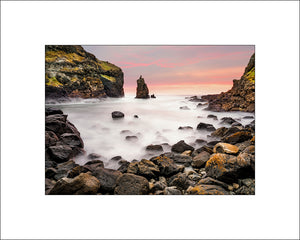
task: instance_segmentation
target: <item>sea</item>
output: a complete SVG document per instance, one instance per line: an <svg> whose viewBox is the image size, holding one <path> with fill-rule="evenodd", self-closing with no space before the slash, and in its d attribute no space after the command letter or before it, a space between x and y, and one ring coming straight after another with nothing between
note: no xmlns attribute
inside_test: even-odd
<svg viewBox="0 0 300 240"><path fill-rule="evenodd" d="M190 96L184 95L157 95L156 98L142 99L136 99L134 95L126 95L125 97L119 98L89 99L74 99L68 102L58 103L52 102L45 106L54 107L60 109L68 116L67 119L76 126L84 143L84 147L86 154L75 158L75 162L82 165L90 160L86 157L91 153L95 153L100 155L105 167L115 169L120 165L115 161L111 160L112 157L120 156L127 161L140 160L144 158L148 159L155 155L162 154L147 151L146 146L153 144L162 144L164 152L169 152L172 145L182 140L195 148L201 147L203 145L196 143L196 139L202 139L208 141L217 140L211 137L209 132L197 130L197 126L200 122L212 124L216 129L223 126L230 127L226 124L222 124L220 119L224 117L231 117L245 126L254 120L252 119L244 119L245 116L254 116L254 113L238 112L214 112L206 110L207 105L197 106L199 102L192 102L188 100ZM124 113L124 118L118 119L112 119L112 111L120 111ZM190 126L194 129L183 130L179 130L178 127ZM126 136L137 136L136 140L126 140ZM206 117L210 114L217 116L218 120ZM136 114L138 118L134 117Z"/></svg>

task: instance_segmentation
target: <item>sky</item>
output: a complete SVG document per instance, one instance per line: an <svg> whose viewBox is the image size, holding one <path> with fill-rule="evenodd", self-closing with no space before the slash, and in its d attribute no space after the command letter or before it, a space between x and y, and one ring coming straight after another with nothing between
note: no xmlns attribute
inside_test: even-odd
<svg viewBox="0 0 300 240"><path fill-rule="evenodd" d="M249 60L254 51L254 45L206 45L197 45L193 46L189 45L174 46L160 45L155 46L147 45L112 46L96 45L82 46L87 51L93 54L100 60L111 62L121 68L124 73L124 88L125 94L135 94L137 84L136 80L142 75L149 89L150 94L172 94L193 95L210 94L218 93L229 90L232 86L232 79L240 79Z"/></svg>

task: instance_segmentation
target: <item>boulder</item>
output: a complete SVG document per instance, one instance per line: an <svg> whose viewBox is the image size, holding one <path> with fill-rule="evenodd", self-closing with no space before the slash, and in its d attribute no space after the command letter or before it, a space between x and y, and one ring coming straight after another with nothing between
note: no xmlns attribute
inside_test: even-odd
<svg viewBox="0 0 300 240"><path fill-rule="evenodd" d="M45 174L46 178L51 179L57 174L57 170L55 168L49 167L51 168L46 168L45 170Z"/></svg>
<svg viewBox="0 0 300 240"><path fill-rule="evenodd" d="M56 181L51 179L46 178L45 181L45 194L48 195L50 191L54 186L56 183Z"/></svg>
<svg viewBox="0 0 300 240"><path fill-rule="evenodd" d="M228 184L225 183L217 180L210 177L208 177L201 179L199 182L199 184L210 185L217 185L223 187L224 189L228 189Z"/></svg>
<svg viewBox="0 0 300 240"><path fill-rule="evenodd" d="M76 147L83 148L84 146L83 142L81 138L81 137L76 134L72 133L65 133L60 136L60 137L63 143L67 145L75 146Z"/></svg>
<svg viewBox="0 0 300 240"><path fill-rule="evenodd" d="M139 118L138 115L134 115L134 118Z"/></svg>
<svg viewBox="0 0 300 240"><path fill-rule="evenodd" d="M156 165L151 161L144 159L143 159L139 162L131 162L128 167L127 169L127 173L129 173L139 175L149 179L157 178L160 172L159 167Z"/></svg>
<svg viewBox="0 0 300 240"><path fill-rule="evenodd" d="M187 194L194 195L228 195L229 193L223 188L219 186L215 185L210 185L200 184L193 187L192 186L187 189Z"/></svg>
<svg viewBox="0 0 300 240"><path fill-rule="evenodd" d="M218 153L212 155L206 163L205 169L207 173L207 176L211 177L224 182L229 183L236 182L238 179L243 178L250 177L254 175L253 169L251 167L251 157L248 155L240 154L237 158L236 156Z"/></svg>
<svg viewBox="0 0 300 240"><path fill-rule="evenodd" d="M59 114L63 114L62 110L56 108L48 107L46 108L45 109L45 114L46 116L51 115Z"/></svg>
<svg viewBox="0 0 300 240"><path fill-rule="evenodd" d="M181 164L185 166L186 167L190 166L192 161L192 157L188 155L176 154L177 153L167 152L169 153L165 153L161 156L165 156L169 158L175 162L177 164Z"/></svg>
<svg viewBox="0 0 300 240"><path fill-rule="evenodd" d="M140 98L145 99L149 98L149 91L146 83L145 82L144 78L141 75L140 77L137 81L136 98Z"/></svg>
<svg viewBox="0 0 300 240"><path fill-rule="evenodd" d="M175 187L176 186L172 186L170 187L166 187L163 192L163 195L182 195L182 192Z"/></svg>
<svg viewBox="0 0 300 240"><path fill-rule="evenodd" d="M244 119L254 119L254 116L246 116L244 117L242 118Z"/></svg>
<svg viewBox="0 0 300 240"><path fill-rule="evenodd" d="M205 151L209 153L210 154L214 153L213 152L213 149L205 145L197 149L193 152L192 156L195 155L195 156L203 151Z"/></svg>
<svg viewBox="0 0 300 240"><path fill-rule="evenodd" d="M243 130L243 128L238 126L235 126L228 128L224 133L222 137L230 136L231 135L235 133Z"/></svg>
<svg viewBox="0 0 300 240"><path fill-rule="evenodd" d="M146 148L147 151L163 151L163 147L160 145L154 145L150 144L152 145L148 145Z"/></svg>
<svg viewBox="0 0 300 240"><path fill-rule="evenodd" d="M124 117L124 113L123 113L119 111L115 111L111 113L113 119L125 118Z"/></svg>
<svg viewBox="0 0 300 240"><path fill-rule="evenodd" d="M110 159L112 161L119 161L123 159L122 156L116 156Z"/></svg>
<svg viewBox="0 0 300 240"><path fill-rule="evenodd" d="M102 156L98 154L94 153L90 153L87 157L89 159L93 159L91 160L101 158Z"/></svg>
<svg viewBox="0 0 300 240"><path fill-rule="evenodd" d="M217 116L210 114L206 117L209 118L210 118L214 120L218 120Z"/></svg>
<svg viewBox="0 0 300 240"><path fill-rule="evenodd" d="M198 144L205 144L208 142L206 140L200 139L196 139L195 143Z"/></svg>
<svg viewBox="0 0 300 240"><path fill-rule="evenodd" d="M159 157L154 157L150 159L154 164L158 166L160 173L160 175L168 177L173 175L179 172L180 170L180 169L175 163L173 160L165 156L157 156Z"/></svg>
<svg viewBox="0 0 300 240"><path fill-rule="evenodd" d="M192 130L194 129L190 126L181 126L177 129L182 130Z"/></svg>
<svg viewBox="0 0 300 240"><path fill-rule="evenodd" d="M106 193L106 192L111 193L113 193L116 186L117 179L123 174L121 172L116 170L99 167L98 168L97 167L93 173L93 177L94 175L100 182L100 191Z"/></svg>
<svg viewBox="0 0 300 240"><path fill-rule="evenodd" d="M191 180L189 179L187 174L183 173L178 173L170 178L168 182L168 186L176 186L177 189L182 190L186 190L189 186L193 186L196 184Z"/></svg>
<svg viewBox="0 0 300 240"><path fill-rule="evenodd" d="M66 145L57 145L53 146L50 146L48 149L49 154L52 160L58 163L66 162L67 161L72 157L74 156L73 151L73 150L70 146Z"/></svg>
<svg viewBox="0 0 300 240"><path fill-rule="evenodd" d="M73 168L69 171L68 170L67 177L68 178L73 178L81 174L81 173L85 173L91 170L89 170L89 169L84 166L77 166Z"/></svg>
<svg viewBox="0 0 300 240"><path fill-rule="evenodd" d="M228 129L229 128L223 127L221 127L217 129L212 133L211 134L212 137L223 137Z"/></svg>
<svg viewBox="0 0 300 240"><path fill-rule="evenodd" d="M200 122L197 126L197 130L203 130L208 131L212 132L210 131L214 131L216 130L214 126L211 124L204 123Z"/></svg>
<svg viewBox="0 0 300 240"><path fill-rule="evenodd" d="M74 178L63 178L58 181L50 191L49 194L52 195L71 195L92 194L96 194L98 190L100 187L100 183L98 179L86 173L81 173L80 175Z"/></svg>
<svg viewBox="0 0 300 240"><path fill-rule="evenodd" d="M214 153L222 153L233 154L237 154L239 152L239 148L237 146L226 143L219 143L217 144L216 144L213 150Z"/></svg>
<svg viewBox="0 0 300 240"><path fill-rule="evenodd" d="M212 148L217 144L221 142L222 141L216 140L215 141L211 141L206 144L207 146Z"/></svg>
<svg viewBox="0 0 300 240"><path fill-rule="evenodd" d="M143 195L148 194L149 190L149 184L148 180L144 177L128 173L125 173L120 176L117 180L116 186L114 192L117 195Z"/></svg>
<svg viewBox="0 0 300 240"><path fill-rule="evenodd" d="M189 150L193 151L194 149L193 147L187 144L182 140L172 146L171 151L179 153L181 153L187 150Z"/></svg>
<svg viewBox="0 0 300 240"><path fill-rule="evenodd" d="M240 131L223 138L222 141L224 141L226 143L234 144L246 141L252 138L252 134L249 132L244 131Z"/></svg>
<svg viewBox="0 0 300 240"><path fill-rule="evenodd" d="M210 158L210 154L208 153L209 152L203 151L200 153L192 159L192 167L197 168L199 168L204 167L206 163L209 159Z"/></svg>
<svg viewBox="0 0 300 240"><path fill-rule="evenodd" d="M136 136L127 136L126 135L125 140L130 141L137 141L138 139L138 137Z"/></svg>
<svg viewBox="0 0 300 240"><path fill-rule="evenodd" d="M221 124L229 124L230 125L234 123L235 122L236 122L233 118L229 117L225 117L221 118Z"/></svg>
<svg viewBox="0 0 300 240"><path fill-rule="evenodd" d="M72 160L70 160L70 161L58 164L56 168L57 168L57 173L54 175L54 179L57 180L58 180L64 177L67 177L70 170L79 165L77 164Z"/></svg>
<svg viewBox="0 0 300 240"><path fill-rule="evenodd" d="M131 163L125 160L121 160L119 163L120 166L117 170L121 172L122 173L126 173L129 165Z"/></svg>
<svg viewBox="0 0 300 240"><path fill-rule="evenodd" d="M45 131L45 145L47 149L50 146L56 145L56 144L59 140L59 139L53 131Z"/></svg>
<svg viewBox="0 0 300 240"><path fill-rule="evenodd" d="M79 137L80 135L80 134L75 126L67 120L67 115L57 114L53 115L50 115L46 116L45 121L45 127L46 131L51 131L55 133L58 136L65 133L73 133L78 135Z"/></svg>

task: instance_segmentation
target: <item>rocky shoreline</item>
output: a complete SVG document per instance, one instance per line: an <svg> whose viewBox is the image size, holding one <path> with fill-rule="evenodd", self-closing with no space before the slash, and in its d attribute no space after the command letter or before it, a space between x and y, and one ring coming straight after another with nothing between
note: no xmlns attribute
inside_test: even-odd
<svg viewBox="0 0 300 240"><path fill-rule="evenodd" d="M213 140L209 142L198 138L195 142L203 144L199 149L187 144L182 140L172 146L170 152L164 152L161 144L145 146L145 149L155 155L146 159L134 160L130 162L118 155L109 161L117 161L119 166L117 170L105 168L100 155L95 153L87 155L84 150L84 145L79 132L73 124L67 120L67 116L60 110L46 107L45 153L46 157L45 168L45 191L47 195L77 195L81 194L114 195L251 195L255 194L255 120L244 126L234 119L227 117L218 120L212 115L207 116L223 123L228 127L215 128L212 124L201 122L196 126L178 127L182 131L187 131L191 128L195 128L199 131L206 133ZM83 165L76 164L73 159L78 156L84 156L90 160ZM120 113L115 112L112 116L122 117ZM189 98L197 104L197 97Z"/></svg>

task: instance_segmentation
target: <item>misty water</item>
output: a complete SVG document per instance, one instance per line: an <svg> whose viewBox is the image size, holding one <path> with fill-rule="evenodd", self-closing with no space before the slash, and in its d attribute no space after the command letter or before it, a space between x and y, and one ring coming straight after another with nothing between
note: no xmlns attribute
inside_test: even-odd
<svg viewBox="0 0 300 240"><path fill-rule="evenodd" d="M216 140L207 136L211 133L195 129L200 122L213 124L216 129L222 126L229 127L229 125L219 123L222 117L231 117L235 119L243 125L249 124L254 119L242 119L246 116L254 116L254 113L236 112L212 112L203 109L208 105L197 107L198 102L191 102L184 96L159 96L155 99L135 99L133 95L128 95L123 98L109 98L98 100L93 99L83 100L76 100L67 103L51 104L46 105L61 109L64 113L68 115L68 120L76 126L80 133L84 143L84 148L87 154L76 158L75 160L79 165L89 161L86 156L91 153L96 153L100 155L106 167L117 169L119 164L115 161L110 161L110 159L116 156L120 156L128 161L137 160L144 158L148 159L152 156L162 154L147 152L145 148L147 145L168 143L163 145L164 151L169 152L171 146L181 140L197 148L203 146L195 143L196 139L203 139L209 141ZM113 119L111 113L114 111L120 111L124 113L125 117L121 119ZM138 136L138 141L131 141L125 140L126 136ZM179 126L191 126L194 130L179 130ZM210 113L217 116L218 121L207 117ZM180 107L188 106L189 110L182 110ZM120 133L124 130L131 131L126 133ZM133 116L138 114L138 119Z"/></svg>

